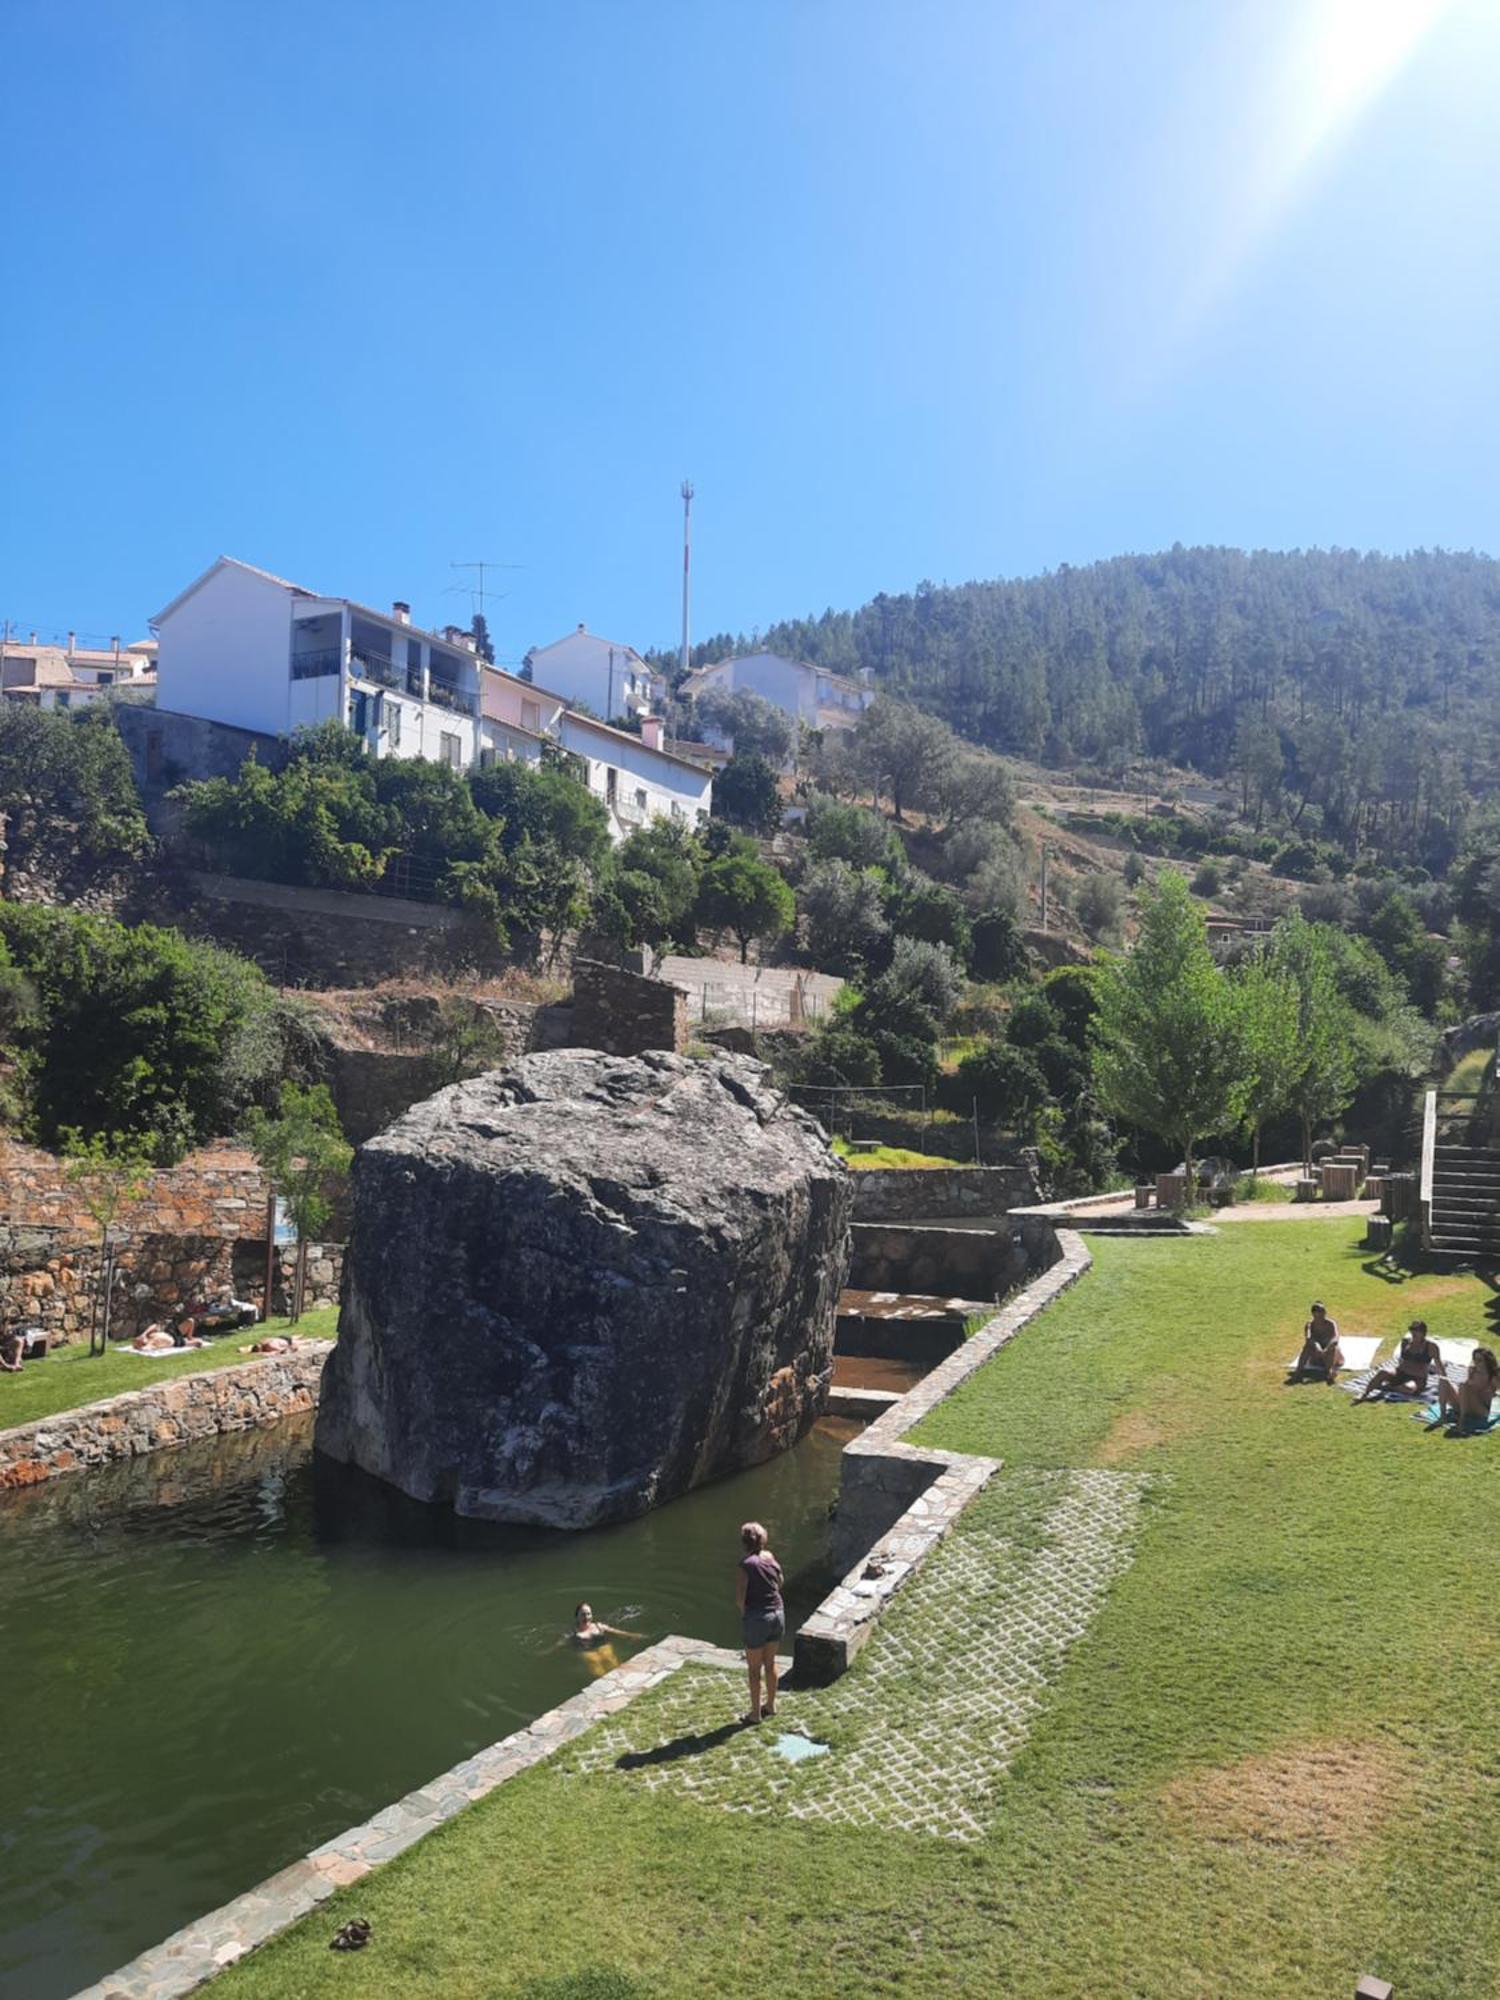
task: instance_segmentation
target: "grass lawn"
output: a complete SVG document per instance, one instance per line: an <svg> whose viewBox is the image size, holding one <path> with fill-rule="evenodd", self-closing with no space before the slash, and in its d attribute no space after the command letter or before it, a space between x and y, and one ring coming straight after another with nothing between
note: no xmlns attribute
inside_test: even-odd
<svg viewBox="0 0 1500 2000"><path fill-rule="evenodd" d="M207 1348L181 1351L159 1359L146 1359L116 1347L104 1356L89 1356L86 1340L53 1350L43 1362L28 1362L19 1375L0 1375L0 1430L24 1424L175 1376L211 1370L245 1360L238 1348L262 1337L292 1331L286 1319L273 1319L267 1325L215 1337ZM295 1330L299 1337L330 1339L336 1334L338 1307L332 1306L304 1313Z"/></svg>
<svg viewBox="0 0 1500 2000"><path fill-rule="evenodd" d="M933 1156L917 1151L886 1145L854 1149L842 1138L837 1136L831 1141L834 1152L853 1170L895 1168L923 1169L936 1168L952 1168L963 1163L947 1157Z"/></svg>
<svg viewBox="0 0 1500 2000"><path fill-rule="evenodd" d="M404 2000L623 2000L760 1991L789 1978L802 1995L1004 1996L1004 2000L1228 2000L1347 1995L1366 1969L1392 1979L1400 2000L1478 2000L1500 1989L1500 1743L1500 1604L1493 1547L1500 1439L1430 1436L1404 1407L1357 1408L1340 1389L1282 1386L1309 1300L1324 1297L1346 1332L1395 1332L1417 1313L1443 1334L1492 1338L1500 1303L1479 1279L1383 1274L1357 1246L1358 1225L1314 1220L1227 1227L1213 1239L1094 1240L1095 1269L914 1434L924 1442L1000 1455L1007 1468L897 1604L850 1677L782 1704L834 1748L771 1791L766 1732L743 1732L630 1772L578 1749L506 1787L223 1977L223 2000L402 1995ZM934 1668L950 1668L977 1690L1009 1676L1026 1637L1007 1600L1015 1578L1044 1573L1060 1489L1117 1482L1135 1496L1129 1547L1069 1646L1038 1682L1028 1718L962 1840L897 1830L903 1798L862 1825L796 1819L786 1808L881 1767L869 1750L932 1730ZM687 1696L706 1731L736 1713L738 1685L701 1669L614 1718L641 1745L678 1740ZM357 1914L374 1921L372 1944L355 1957L327 1950L335 1925ZM949 1692L954 1785L968 1784L974 1742ZM941 1577L987 1577L933 1618Z"/></svg>

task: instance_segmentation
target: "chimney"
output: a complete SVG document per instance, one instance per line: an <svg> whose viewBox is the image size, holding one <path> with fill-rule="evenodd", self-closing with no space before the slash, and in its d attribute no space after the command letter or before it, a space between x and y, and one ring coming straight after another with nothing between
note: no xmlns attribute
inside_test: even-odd
<svg viewBox="0 0 1500 2000"><path fill-rule="evenodd" d="M71 658L75 650L76 642L76 632L70 629L67 635L67 645L66 649L68 657Z"/></svg>
<svg viewBox="0 0 1500 2000"><path fill-rule="evenodd" d="M649 750L662 751L664 720L658 716L642 715L641 720L641 732L643 745Z"/></svg>
<svg viewBox="0 0 1500 2000"><path fill-rule="evenodd" d="M115 658L116 665L118 665L121 648L121 641L119 635L113 635L111 639L111 648Z"/></svg>
<svg viewBox="0 0 1500 2000"><path fill-rule="evenodd" d="M584 621L578 621L577 630L580 634L586 631L586 626Z"/></svg>
<svg viewBox="0 0 1500 2000"><path fill-rule="evenodd" d="M392 615L394 620L403 625L409 625L411 621L411 608L408 602L395 599L392 606Z"/></svg>

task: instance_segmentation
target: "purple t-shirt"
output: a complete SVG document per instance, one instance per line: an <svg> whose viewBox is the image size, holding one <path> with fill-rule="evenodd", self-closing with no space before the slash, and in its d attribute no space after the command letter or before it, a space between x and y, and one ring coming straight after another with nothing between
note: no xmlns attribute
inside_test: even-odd
<svg viewBox="0 0 1500 2000"><path fill-rule="evenodd" d="M782 1592L783 1575L780 1565L768 1551L745 1556L740 1565L745 1577L745 1612L761 1614L783 1613Z"/></svg>

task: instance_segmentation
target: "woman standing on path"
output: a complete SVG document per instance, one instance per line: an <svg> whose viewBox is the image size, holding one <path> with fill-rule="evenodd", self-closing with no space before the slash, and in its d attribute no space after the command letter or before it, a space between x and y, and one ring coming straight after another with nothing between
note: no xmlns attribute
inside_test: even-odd
<svg viewBox="0 0 1500 2000"><path fill-rule="evenodd" d="M759 1522L748 1522L741 1528L743 1555L737 1574L737 1602L741 1615L749 1685L750 1707L745 1722L758 1725L763 1716L774 1716L777 1690L776 1648L785 1631L782 1568L767 1547L767 1531Z"/></svg>

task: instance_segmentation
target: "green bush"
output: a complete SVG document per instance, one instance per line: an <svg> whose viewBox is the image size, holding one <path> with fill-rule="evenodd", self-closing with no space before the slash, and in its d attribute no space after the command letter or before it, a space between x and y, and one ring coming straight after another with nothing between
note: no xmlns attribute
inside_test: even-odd
<svg viewBox="0 0 1500 2000"><path fill-rule="evenodd" d="M127 751L108 712L98 707L76 712L45 711L19 701L0 701L0 804L8 813L9 864L14 867L32 863L65 863L77 856L94 863L120 862L141 854L148 844L148 834Z"/></svg>
<svg viewBox="0 0 1500 2000"><path fill-rule="evenodd" d="M203 1139L233 1131L247 1107L274 1091L287 1066L289 1042L295 1033L276 994L255 966L231 953L155 926L126 927L103 917L39 906L0 905L0 941L35 996L34 1009L13 1032L32 1129L47 1144L56 1144L64 1130L148 1139L158 1159L172 1160Z"/></svg>

